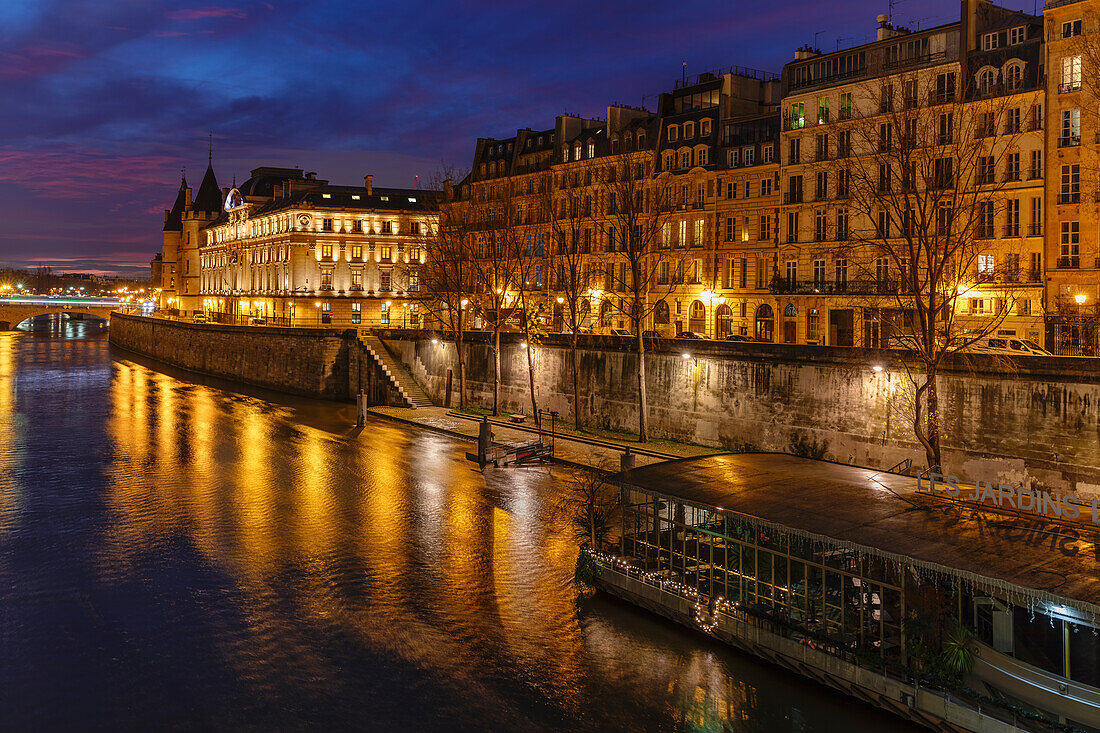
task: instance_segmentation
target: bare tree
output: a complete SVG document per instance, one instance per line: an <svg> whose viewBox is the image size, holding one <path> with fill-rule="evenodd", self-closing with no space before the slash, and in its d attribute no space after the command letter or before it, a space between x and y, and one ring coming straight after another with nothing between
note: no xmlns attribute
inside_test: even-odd
<svg viewBox="0 0 1100 733"><path fill-rule="evenodd" d="M592 228L590 210L592 205L591 194L585 187L585 180L591 183L592 165L576 165L556 175L546 174L539 182L539 218L547 225L550 235L549 245L552 249L552 276L555 290L560 293L553 311L555 322L560 309L562 327L568 333L571 355L574 421L578 430L584 426L585 416L580 402L579 383L579 335L585 327L588 316L590 281L587 266L591 248Z"/></svg>
<svg viewBox="0 0 1100 733"><path fill-rule="evenodd" d="M608 544L622 510L621 489L606 481L610 468L602 463L595 466L577 469L569 474L563 484L563 489L558 498L558 508L569 518L575 540L597 552Z"/></svg>
<svg viewBox="0 0 1100 733"><path fill-rule="evenodd" d="M623 294L622 302L611 301L611 305L629 320L638 357L637 390L639 415L638 430L640 443L649 440L648 406L645 363L645 343L642 332L661 299L660 290L669 291L676 278L663 278L662 264L670 265L671 253L662 237L673 211L673 200L670 176L663 174L653 179L648 176L649 152L627 152L612 155L597 161L595 178L601 191L598 211L593 219L608 246L623 265L621 272L616 268L608 277L608 287ZM682 274L682 263L674 269Z"/></svg>
<svg viewBox="0 0 1100 733"><path fill-rule="evenodd" d="M455 197L452 185L453 175L446 172L438 175L438 182L429 186L429 190L436 191L434 204L439 211L438 225L421 229L420 244L424 251L425 263L421 271L422 303L429 314L454 341L459 374L459 405L463 410L466 405L466 368L465 335L469 324L470 302L477 285L477 272L474 261L475 250L474 241L480 224L479 219L468 202Z"/></svg>
<svg viewBox="0 0 1100 733"><path fill-rule="evenodd" d="M1019 237L1019 209L1008 211L1004 184L1015 180L1011 174L1000 175L998 162L1019 136L1018 126L1005 126L1008 103L995 89L954 88L954 74L923 72L891 77L878 93L856 101L850 121L838 126L838 157L846 159L827 168L836 172L838 196L848 199L851 218L838 219L834 233L836 257L844 259L857 277L834 284L841 296L881 313L881 327L889 333L884 343L906 350L905 370L915 386L912 427L932 469L942 467L940 407L936 380L946 360L996 331L1014 306L1018 272L994 268L994 259L1006 262L1007 241L992 242L994 221L1004 219L1008 237ZM995 286L994 311L975 318L963 309L980 287L985 295Z"/></svg>

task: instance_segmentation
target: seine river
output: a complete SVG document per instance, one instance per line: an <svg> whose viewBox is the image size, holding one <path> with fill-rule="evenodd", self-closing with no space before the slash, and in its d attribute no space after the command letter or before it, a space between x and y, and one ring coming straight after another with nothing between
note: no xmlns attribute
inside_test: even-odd
<svg viewBox="0 0 1100 733"><path fill-rule="evenodd" d="M356 431L351 406L232 392L228 386L161 371L110 348L105 333L90 326L55 324L51 331L0 333L0 730L187 730L572 731L910 731L898 720L606 596L578 599L571 581L576 549L549 500L561 468L478 473L464 458L467 443L381 421Z"/></svg>

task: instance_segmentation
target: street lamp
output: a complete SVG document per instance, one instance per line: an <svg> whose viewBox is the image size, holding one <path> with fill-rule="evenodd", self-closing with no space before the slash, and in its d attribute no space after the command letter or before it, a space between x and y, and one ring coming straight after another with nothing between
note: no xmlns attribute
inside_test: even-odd
<svg viewBox="0 0 1100 733"><path fill-rule="evenodd" d="M320 326L321 316L321 312L320 310L321 306L321 302L315 302L315 306L317 315L317 325Z"/></svg>
<svg viewBox="0 0 1100 733"><path fill-rule="evenodd" d="M1087 297L1084 293L1077 293L1074 298L1078 306L1085 304Z"/></svg>

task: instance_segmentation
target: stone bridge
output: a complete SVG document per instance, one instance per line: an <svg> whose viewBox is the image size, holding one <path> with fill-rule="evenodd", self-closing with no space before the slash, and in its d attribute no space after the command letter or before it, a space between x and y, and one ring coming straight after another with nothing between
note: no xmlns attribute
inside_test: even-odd
<svg viewBox="0 0 1100 733"><path fill-rule="evenodd" d="M112 313L131 306L112 298L57 298L26 296L13 296L9 298L0 298L0 330L12 330L26 319L38 316L59 313L90 315L109 320Z"/></svg>

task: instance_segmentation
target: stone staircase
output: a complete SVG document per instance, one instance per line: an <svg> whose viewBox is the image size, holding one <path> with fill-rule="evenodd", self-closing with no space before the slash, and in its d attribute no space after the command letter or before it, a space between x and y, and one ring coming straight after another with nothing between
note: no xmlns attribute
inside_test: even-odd
<svg viewBox="0 0 1100 733"><path fill-rule="evenodd" d="M390 353L383 343L378 337L361 333L358 339L363 348L370 352L373 357L386 373L393 385L405 399L408 407L414 408L434 406L432 400L416 383L409 372Z"/></svg>

